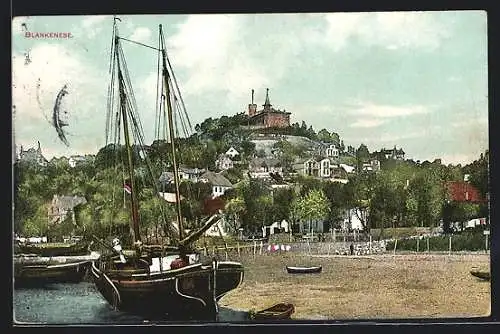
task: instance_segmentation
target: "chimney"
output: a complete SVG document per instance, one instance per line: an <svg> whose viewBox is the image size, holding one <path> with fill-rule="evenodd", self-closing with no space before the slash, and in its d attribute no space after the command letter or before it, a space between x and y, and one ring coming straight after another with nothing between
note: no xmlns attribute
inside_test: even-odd
<svg viewBox="0 0 500 334"><path fill-rule="evenodd" d="M248 105L248 112L250 117L254 116L256 113L257 106L258 105L254 104L254 89L252 89L251 94L251 104Z"/></svg>

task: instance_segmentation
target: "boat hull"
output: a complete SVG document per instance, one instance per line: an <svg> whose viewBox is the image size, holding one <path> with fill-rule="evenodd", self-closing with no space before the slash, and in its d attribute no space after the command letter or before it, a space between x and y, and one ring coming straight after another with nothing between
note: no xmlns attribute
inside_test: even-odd
<svg viewBox="0 0 500 334"><path fill-rule="evenodd" d="M142 314L181 316L190 315L194 319L215 317L218 311L217 301L230 291L238 287L242 283L244 272L243 267L240 263L226 261L218 263L215 270L210 264L204 265L200 263L189 265L183 268L150 274L144 273L131 273L128 277L108 271L100 270L98 262L92 262L91 272L98 290L111 306L118 310L131 313ZM215 276L215 290L213 289Z"/></svg>
<svg viewBox="0 0 500 334"><path fill-rule="evenodd" d="M88 250L89 244L85 242L80 242L80 243L69 245L62 245L58 244L53 246L49 245L41 244L20 244L16 247L18 253L29 254L34 254L45 257L64 256L79 256L83 255L88 254Z"/></svg>
<svg viewBox="0 0 500 334"><path fill-rule="evenodd" d="M304 274L315 273L319 273L322 271L322 267L321 266L307 267L293 267L287 266L286 269L288 273L293 274Z"/></svg>
<svg viewBox="0 0 500 334"><path fill-rule="evenodd" d="M281 320L290 319L291 315L295 310L293 304L280 303L260 311L256 313L253 317L254 320Z"/></svg>
<svg viewBox="0 0 500 334"><path fill-rule="evenodd" d="M490 273L486 271L476 271L472 270L474 271L470 271L471 275L475 276L476 277L486 281L490 281L491 277Z"/></svg>
<svg viewBox="0 0 500 334"><path fill-rule="evenodd" d="M78 261L80 262L53 265L33 264L25 265L27 264L14 264L14 280L15 286L34 285L41 285L55 283L77 283L82 281L90 268L91 262L89 261Z"/></svg>

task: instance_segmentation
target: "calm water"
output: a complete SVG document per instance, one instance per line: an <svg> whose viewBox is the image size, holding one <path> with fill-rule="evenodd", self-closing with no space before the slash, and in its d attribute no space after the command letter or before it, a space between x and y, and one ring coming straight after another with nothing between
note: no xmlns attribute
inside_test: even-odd
<svg viewBox="0 0 500 334"><path fill-rule="evenodd" d="M113 310L98 292L93 283L82 282L78 284L54 284L40 288L16 288L13 292L13 298L14 322L18 324L143 324L148 322L159 323L168 323L176 320L170 319L150 319ZM219 322L236 322L248 320L248 313L224 308L220 308Z"/></svg>

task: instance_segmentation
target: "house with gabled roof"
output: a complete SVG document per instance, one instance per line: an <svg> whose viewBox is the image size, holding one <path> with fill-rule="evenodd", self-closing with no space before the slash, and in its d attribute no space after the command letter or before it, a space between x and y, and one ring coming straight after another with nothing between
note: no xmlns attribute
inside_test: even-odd
<svg viewBox="0 0 500 334"><path fill-rule="evenodd" d="M215 162L216 167L221 170L227 170L233 168L234 168L234 163L231 157L231 155L225 154L221 154L217 159Z"/></svg>
<svg viewBox="0 0 500 334"><path fill-rule="evenodd" d="M239 155L240 154L234 147L230 147L226 152L225 155L227 156L231 156L229 157L233 158Z"/></svg>
<svg viewBox="0 0 500 334"><path fill-rule="evenodd" d="M77 196L62 196L54 195L51 203L48 209L48 216L49 224L55 224L63 222L67 218L69 214L75 224L75 215L74 208L80 205L86 204L87 200L83 197Z"/></svg>
<svg viewBox="0 0 500 334"><path fill-rule="evenodd" d="M217 173L210 171L208 171L200 176L199 180L200 182L209 183L212 185L212 197L215 198L221 196L229 189L233 188L233 186L229 180L219 173Z"/></svg>
<svg viewBox="0 0 500 334"><path fill-rule="evenodd" d="M250 177L255 178L270 178L270 173L277 173L281 175L283 174L283 168L282 164L278 159L272 158L260 158L256 157L251 160L249 164L249 169Z"/></svg>

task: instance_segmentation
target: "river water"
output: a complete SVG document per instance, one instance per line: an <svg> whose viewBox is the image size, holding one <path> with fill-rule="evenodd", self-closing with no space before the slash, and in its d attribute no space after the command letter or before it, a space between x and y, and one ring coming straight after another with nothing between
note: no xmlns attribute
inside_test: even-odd
<svg viewBox="0 0 500 334"><path fill-rule="evenodd" d="M15 324L56 325L62 324L66 325L97 324L126 324L134 325L139 324L158 323L187 322L182 320L165 318L159 319L150 319L113 310L107 302L100 294L92 283L84 282L76 284L63 283L34 288L17 288L13 290L13 319ZM247 312L237 311L220 307L218 322L240 322L249 320ZM198 321L194 319L189 321Z"/></svg>

